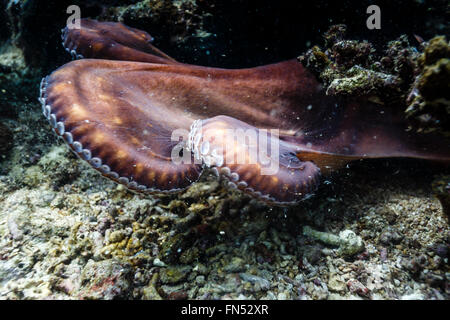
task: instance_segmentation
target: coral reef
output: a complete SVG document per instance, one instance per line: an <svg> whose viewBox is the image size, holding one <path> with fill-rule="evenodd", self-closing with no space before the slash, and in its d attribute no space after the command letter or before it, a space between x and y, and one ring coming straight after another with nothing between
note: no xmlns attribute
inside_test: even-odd
<svg viewBox="0 0 450 320"><path fill-rule="evenodd" d="M450 137L450 52L450 45L444 36L440 36L432 39L424 45L424 51L419 58L420 73L416 78L414 85L410 92L408 99L409 106L406 110L407 118L411 120L413 126L416 130L425 132L440 131Z"/></svg>
<svg viewBox="0 0 450 320"><path fill-rule="evenodd" d="M298 57L298 60L315 73L323 82L327 89L327 94L337 96L370 96L375 102L391 105L400 103L404 105L405 91L413 81L418 52L409 45L407 38L403 36L396 40L388 43L384 56L379 58L373 45L367 41L345 40L347 28L345 25L333 25L324 34L324 51L317 46L309 50L304 54Z"/></svg>
<svg viewBox="0 0 450 320"><path fill-rule="evenodd" d="M423 54L411 46L406 35L402 35L398 39L389 42L383 54L377 54L372 44L366 41L345 40L346 30L346 25L333 25L324 35L324 51L316 45L298 58L306 67L315 72L327 88L327 94L338 96L370 96L372 101L404 110L404 115L409 121L411 129L426 133L435 131L448 136L450 132L449 120L450 110L449 98L450 68L449 58L450 54L449 44L444 36L435 37L425 44L418 36L419 45L423 47Z"/></svg>

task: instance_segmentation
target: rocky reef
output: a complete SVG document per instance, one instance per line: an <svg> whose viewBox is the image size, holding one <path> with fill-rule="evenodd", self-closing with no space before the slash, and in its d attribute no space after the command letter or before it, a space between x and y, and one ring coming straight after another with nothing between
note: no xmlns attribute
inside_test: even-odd
<svg viewBox="0 0 450 320"><path fill-rule="evenodd" d="M418 131L429 132L436 131L443 132L445 135L450 136L450 56L450 47L449 43L444 36L438 36L423 44L424 50L419 58L418 63L420 72L416 77L414 84L407 101L409 104L406 110L407 117L413 122Z"/></svg>
<svg viewBox="0 0 450 320"><path fill-rule="evenodd" d="M336 96L369 96L371 101L403 110L403 116L408 119L412 130L419 132L437 132L449 136L450 107L448 98L449 90L449 45L444 36L436 37L425 43L418 35L415 39L416 46L411 46L409 39L406 35L401 35L398 39L388 42L385 49L379 53L369 41L346 40L346 25L333 25L324 35L324 48L315 46L302 55L298 57L299 61L315 73L323 82L327 89L326 94Z"/></svg>

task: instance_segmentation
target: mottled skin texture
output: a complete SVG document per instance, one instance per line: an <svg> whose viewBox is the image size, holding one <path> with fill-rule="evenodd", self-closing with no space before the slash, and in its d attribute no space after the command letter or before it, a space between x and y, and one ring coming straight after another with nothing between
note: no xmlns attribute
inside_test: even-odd
<svg viewBox="0 0 450 320"><path fill-rule="evenodd" d="M202 169L202 164L176 164L171 161L172 148L179 142L171 140L172 132L177 129L188 131L195 120L204 119L202 130L250 128L258 129L279 129L279 137L269 137L280 143L279 171L273 176L261 176L259 159L254 163L234 164L220 163L215 165L221 172L230 173L231 185L273 203L289 203L299 201L314 191L321 173L336 169L349 161L365 158L398 157L413 157L448 162L450 158L450 144L441 137L408 133L402 118L392 113L395 108L373 104L363 97L356 100L340 100L326 96L321 85L311 73L295 60L253 68L232 70L197 66L180 63L169 57L150 44L151 36L142 31L130 28L118 23L105 23L83 19L81 30L65 29L63 33L63 45L76 56L96 59L83 59L66 64L43 80L41 100L52 112L47 113L58 134L62 134L60 122L64 125L65 139L77 153L82 154L73 141L79 141L91 156L99 159L116 175L95 166L107 176L134 189L146 192L163 191L175 191L186 187L198 178ZM241 144L233 153L243 153L248 160L249 156ZM211 150L219 141L213 139L208 144Z"/></svg>

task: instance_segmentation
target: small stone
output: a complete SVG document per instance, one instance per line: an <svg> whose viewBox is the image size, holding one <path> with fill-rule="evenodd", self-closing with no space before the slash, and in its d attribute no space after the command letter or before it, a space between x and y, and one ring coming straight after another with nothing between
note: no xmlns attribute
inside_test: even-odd
<svg viewBox="0 0 450 320"><path fill-rule="evenodd" d="M110 243L116 243L122 241L125 237L125 235L123 231L119 230L117 231L112 232L109 234L109 238L108 238Z"/></svg>
<svg viewBox="0 0 450 320"><path fill-rule="evenodd" d="M243 272L245 269L245 261L242 259L238 257L233 257L230 263L224 267L224 271L228 273L234 273Z"/></svg>
<svg viewBox="0 0 450 320"><path fill-rule="evenodd" d="M344 291L346 287L346 283L342 280L340 276L335 274L332 274L330 277L327 285L329 290L335 292L340 292Z"/></svg>
<svg viewBox="0 0 450 320"><path fill-rule="evenodd" d="M158 258L155 258L153 261L153 265L159 267L165 267L166 265L165 263Z"/></svg>
<svg viewBox="0 0 450 320"><path fill-rule="evenodd" d="M313 246L309 245L307 246L306 246L302 249L303 253L303 257L307 259L309 263L314 265L315 264L321 259L323 252L318 246Z"/></svg>
<svg viewBox="0 0 450 320"><path fill-rule="evenodd" d="M405 295L401 297L400 296L400 300L424 300L424 298L423 294L416 292L414 293Z"/></svg>
<svg viewBox="0 0 450 320"><path fill-rule="evenodd" d="M448 256L448 250L449 246L445 244L437 244L434 248L434 252L439 256L442 258L447 258Z"/></svg>
<svg viewBox="0 0 450 320"><path fill-rule="evenodd" d="M13 134L12 132L7 126L0 123L0 155L5 155L12 148L13 144Z"/></svg>
<svg viewBox="0 0 450 320"><path fill-rule="evenodd" d="M199 273L197 274L206 275L208 272L208 270L205 265L204 265L200 263L196 265L193 269L193 271Z"/></svg>
<svg viewBox="0 0 450 320"><path fill-rule="evenodd" d="M23 238L23 233L16 221L16 217L12 216L9 216L7 220L7 224L11 238L17 241L22 240Z"/></svg>
<svg viewBox="0 0 450 320"><path fill-rule="evenodd" d="M340 254L344 255L345 256L351 256L358 253L364 251L365 247L364 243L361 237L357 236L353 231L349 230L345 230L341 232L340 231L339 237L341 241L340 247L339 250Z"/></svg>
<svg viewBox="0 0 450 320"><path fill-rule="evenodd" d="M79 297L85 299L103 299L107 300L114 299L126 299L131 297L133 272L131 266L112 259L96 262L90 259L84 268L81 275L81 282L85 284L79 293Z"/></svg>
<svg viewBox="0 0 450 320"><path fill-rule="evenodd" d="M277 300L287 300L288 298L288 294L285 292L280 292L277 297Z"/></svg>
<svg viewBox="0 0 450 320"><path fill-rule="evenodd" d="M152 278L148 286L143 289L143 299L146 300L162 300L162 298L158 292L155 285L158 281L159 277L159 273L155 273Z"/></svg>
<svg viewBox="0 0 450 320"><path fill-rule="evenodd" d="M397 245L402 241L403 237L402 233L401 235L395 228L389 227L380 235L379 241L384 245Z"/></svg>
<svg viewBox="0 0 450 320"><path fill-rule="evenodd" d="M358 280L352 279L354 280L350 280L347 282L347 286L349 290L351 293L355 293L363 297L369 297L370 295L370 290L360 282Z"/></svg>
<svg viewBox="0 0 450 320"><path fill-rule="evenodd" d="M308 226L303 226L303 235L319 240L324 243L330 245L335 246L339 246L338 254L345 256L352 256L358 253L364 251L365 247L364 243L361 237L357 236L353 231L349 230L345 230L340 232L339 236L330 233L317 231Z"/></svg>
<svg viewBox="0 0 450 320"><path fill-rule="evenodd" d="M168 300L184 300L188 299L188 294L186 292L182 291L175 291L177 292L172 292L167 296Z"/></svg>
<svg viewBox="0 0 450 320"><path fill-rule="evenodd" d="M257 284L261 290L265 291L269 289L270 289L271 285L269 281L268 280L258 276L253 275L246 273L240 273L239 275L242 280L253 284Z"/></svg>
<svg viewBox="0 0 450 320"><path fill-rule="evenodd" d="M205 276L201 275L200 275L196 277L195 280L196 284L199 285L204 285L205 283Z"/></svg>

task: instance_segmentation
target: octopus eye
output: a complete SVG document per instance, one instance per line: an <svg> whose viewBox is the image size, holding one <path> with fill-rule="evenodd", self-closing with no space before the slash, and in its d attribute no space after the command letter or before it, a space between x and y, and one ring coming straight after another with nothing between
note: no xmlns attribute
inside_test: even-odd
<svg viewBox="0 0 450 320"><path fill-rule="evenodd" d="M182 158L183 156L183 150L185 149L181 148L179 152L179 157Z"/></svg>

